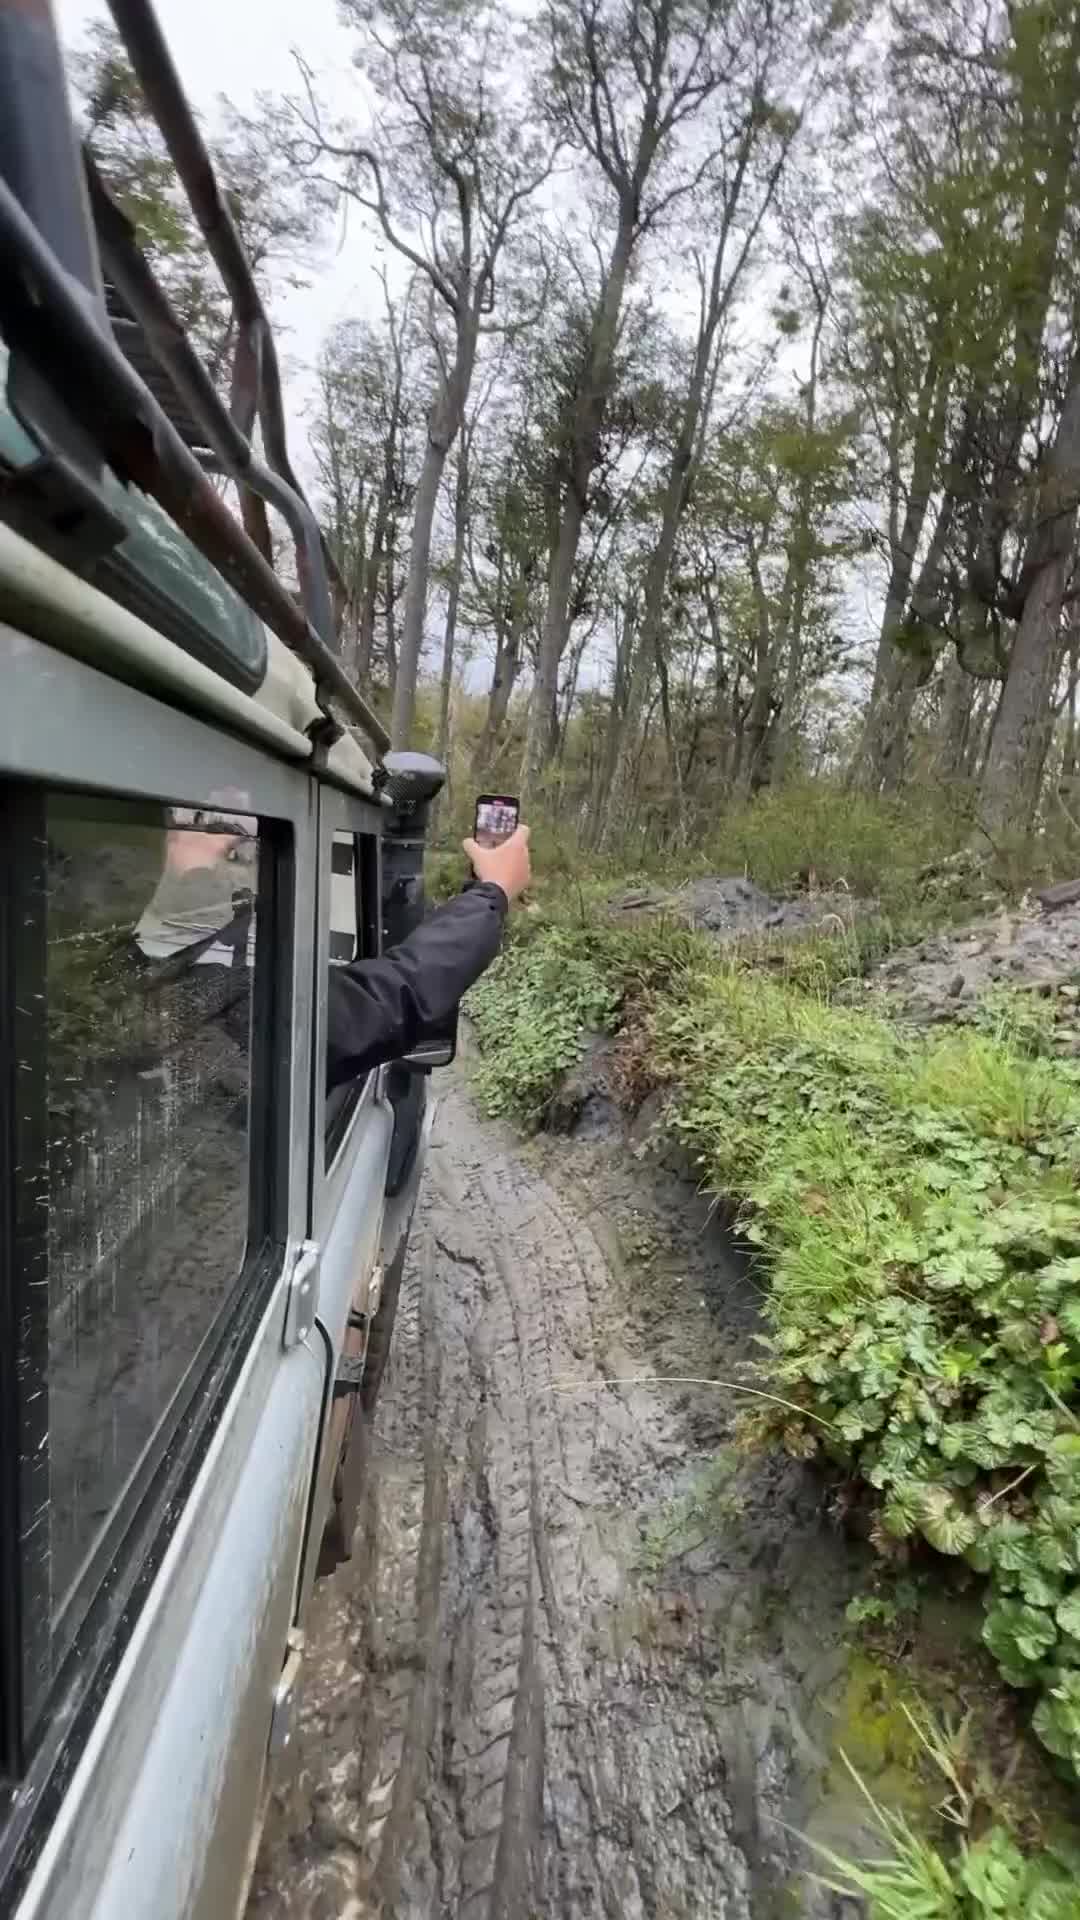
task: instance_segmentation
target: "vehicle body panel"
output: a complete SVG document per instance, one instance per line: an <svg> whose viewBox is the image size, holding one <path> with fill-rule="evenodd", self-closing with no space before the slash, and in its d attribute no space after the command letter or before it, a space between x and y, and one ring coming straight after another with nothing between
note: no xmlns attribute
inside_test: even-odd
<svg viewBox="0 0 1080 1920"><path fill-rule="evenodd" d="M258 1819L274 1696L302 1599L310 1591L336 1462L322 1442L330 1390L351 1302L365 1299L379 1249L392 1115L375 1074L364 1091L329 1174L322 1165L321 1092L315 1061L325 1057L325 965L328 942L329 850L335 828L378 833L383 814L370 802L317 782L306 772L10 627L0 627L0 772L117 797L157 797L188 807L223 795L232 809L287 823L293 836L292 907L281 950L282 980L288 987L288 1082L277 1138L287 1202L287 1243L240 1376L221 1411L202 1463L17 1910L18 1920L123 1914L159 1920L223 1920L241 1894ZM291 1351L283 1349L291 1266L314 1230L322 1237L317 1326Z"/></svg>
<svg viewBox="0 0 1080 1920"><path fill-rule="evenodd" d="M240 1886L261 1787L270 1715L292 1609L324 1383L323 1357L308 1344L282 1355L280 1331L288 1278L281 1277L235 1392L218 1429L18 1912L19 1920L63 1915L224 1920Z"/></svg>
<svg viewBox="0 0 1080 1920"><path fill-rule="evenodd" d="M267 635L256 615L153 500L134 486L124 486L106 469L102 482L107 500L129 531L108 559L108 571L114 576L129 571L166 607L205 636L207 644L225 667L233 666L240 685L256 687L266 673ZM8 408L0 403L0 472L16 472L40 459L42 451ZM9 354L0 340L0 401L7 388ZM107 576L99 580L103 591L107 591Z"/></svg>
<svg viewBox="0 0 1080 1920"><path fill-rule="evenodd" d="M285 1672L292 1677L343 1435L329 1417L344 1340L363 1345L380 1251L402 1254L427 1133L386 1213L387 1166L406 1132L398 1071L392 1107L381 1071L336 1111L331 1165L325 1165L326 992L334 831L355 835L367 954L381 920L379 838L401 834L362 741L385 750L390 737L341 663L337 627L347 591L289 462L274 343L252 274L148 0L117 15L142 88L233 300L236 350L230 415L137 256L121 258L106 184L98 181L94 231L49 4L3 9L9 137L0 144L0 217L14 268L3 284L0 360L0 805L9 834L0 968L7 1079L0 1075L0 1139L17 1203L0 1216L12 1283L0 1296L9 1356L0 1495L9 1571L0 1580L0 1874L0 1906L19 1920L232 1920L244 1898ZM88 1344L79 1314L117 1246L132 1254L131 1294L161 1351L188 1365L175 1392L117 1341L106 1299L98 1336L142 1396L130 1472L85 1505L98 1545L86 1557L86 1637L56 1635L68 1594L50 1529L62 1506L64 1372L54 1370L52 1319L69 1307L70 1345ZM169 1336L178 1265L157 1230L157 1202L203 1228L194 1270L214 1308L194 1352ZM228 1010L246 1005L232 1042L234 1140L247 1142L246 1242L242 1160L219 1151L212 1123L170 1132L172 1112L218 1070ZM207 1069L168 990L196 967L251 967L205 1016L218 1053ZM283 513L295 539L299 595L269 565L265 510L238 519L209 475L223 472ZM213 1195L182 1208L183 1173L204 1158L235 1195L239 1234L227 1264ZM226 873L211 916L176 879L247 853L252 887ZM92 1375L91 1433L123 1425L114 1372ZM87 1230L87 1252L66 1242L55 1302L46 1209ZM217 815L258 816L258 847L244 845ZM64 904L63 873L81 861L95 886ZM109 822L141 850L133 866L107 854ZM54 1656L29 1694L22 1681L39 1640ZM142 1186L159 1135L183 1148ZM128 1209L115 1234L95 1228L117 1191ZM189 841L198 832L228 834L208 861ZM205 1011L215 984L207 973L188 1003ZM413 1081L407 1111L422 1123L422 1085ZM259 416L265 459L245 439ZM25 1497L25 1462L35 1463L35 1500ZM161 1010L159 1051L146 1007Z"/></svg>

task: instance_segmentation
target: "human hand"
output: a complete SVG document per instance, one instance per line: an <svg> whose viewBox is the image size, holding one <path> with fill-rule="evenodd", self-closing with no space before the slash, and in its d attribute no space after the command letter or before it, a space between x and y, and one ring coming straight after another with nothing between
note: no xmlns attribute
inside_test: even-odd
<svg viewBox="0 0 1080 1920"><path fill-rule="evenodd" d="M494 882L506 895L509 902L513 903L529 885L531 874L529 855L530 829L525 825L520 825L506 841L494 848L482 847L474 838L465 839L463 846L479 882Z"/></svg>

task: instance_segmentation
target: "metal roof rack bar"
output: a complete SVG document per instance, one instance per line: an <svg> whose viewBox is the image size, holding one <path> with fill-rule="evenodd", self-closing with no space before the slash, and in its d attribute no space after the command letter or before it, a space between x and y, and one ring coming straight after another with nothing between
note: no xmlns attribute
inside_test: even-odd
<svg viewBox="0 0 1080 1920"><path fill-rule="evenodd" d="M302 501L305 495L289 460L279 365L272 330L241 238L150 0L107 0L110 11L123 40L145 98L155 118L192 209L233 304L238 333L233 392L233 414L244 435L249 438L257 410L267 462ZM323 545L327 568L338 590L345 592L337 567L324 539ZM331 637L316 621L324 639Z"/></svg>
<svg viewBox="0 0 1080 1920"><path fill-rule="evenodd" d="M21 392L28 376L39 381L31 406L39 438L61 441L79 426L120 472L150 492L284 643L306 660L324 693L331 693L380 752L390 737L344 670L333 648L346 587L289 461L278 363L272 332L241 241L149 0L109 0L118 30L233 304L236 334L230 415L92 163L85 170L97 218L99 247L108 253L111 280L168 381L162 406L146 383L147 361L132 366L118 345L102 299L99 255L80 172L51 0L1 0L0 239L7 252L0 301L17 353ZM272 569L264 500L281 510L294 536L304 613ZM208 444L197 461L168 414L170 389ZM240 484L243 529L207 480L204 468L227 473ZM94 495L89 446L74 442L74 457ZM258 416L267 461L255 460L249 439ZM52 392L67 404L65 417L47 397Z"/></svg>
<svg viewBox="0 0 1080 1920"><path fill-rule="evenodd" d="M249 442L225 407L207 371L136 242L134 226L110 196L88 147L83 150L93 218L106 274L137 321L155 359L169 375L174 388L216 455L213 466L279 509L288 524L308 569L311 598L324 609L324 621L328 621L330 601L320 530L304 495L256 459Z"/></svg>
<svg viewBox="0 0 1080 1920"><path fill-rule="evenodd" d="M119 473L156 498L183 531L280 638L309 665L321 690L337 698L348 717L366 732L380 751L390 743L387 733L330 650L216 492L200 464L109 333L105 332L6 181L0 178L0 250L6 265L0 280L0 307L11 342L50 383Z"/></svg>

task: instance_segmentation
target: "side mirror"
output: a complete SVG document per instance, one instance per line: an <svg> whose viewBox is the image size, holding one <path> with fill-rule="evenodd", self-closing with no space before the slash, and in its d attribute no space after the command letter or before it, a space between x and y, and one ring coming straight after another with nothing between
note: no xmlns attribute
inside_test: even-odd
<svg viewBox="0 0 1080 1920"><path fill-rule="evenodd" d="M451 1064L455 1057L457 1048L457 1014L453 1018L453 1029L438 1037L422 1042L408 1054L395 1063L409 1073L425 1072Z"/></svg>
<svg viewBox="0 0 1080 1920"><path fill-rule="evenodd" d="M445 783L446 769L430 756L404 751L387 753L377 775L379 788L390 807L383 839L383 931L385 944L392 945L405 938L424 917L423 865L426 833L431 805ZM450 1064L456 1055L458 1020L456 1009L449 1017L441 1033L431 1036L394 1064L407 1074L418 1075Z"/></svg>

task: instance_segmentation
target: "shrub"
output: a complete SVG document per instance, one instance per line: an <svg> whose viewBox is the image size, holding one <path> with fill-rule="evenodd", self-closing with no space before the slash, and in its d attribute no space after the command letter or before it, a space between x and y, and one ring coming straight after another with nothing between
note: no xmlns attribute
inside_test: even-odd
<svg viewBox="0 0 1080 1920"><path fill-rule="evenodd" d="M1080 1380L1080 1207L1071 1178L1080 1094L1076 1069L1025 1055L1012 1038L966 1033L911 1038L873 1016L830 1007L755 976L705 970L686 995L661 1005L653 1025L663 1067L681 1082L670 1119L716 1189L742 1196L744 1228L769 1254L769 1377L813 1418L783 1420L784 1443L807 1456L820 1448L821 1421L828 1423L827 1451L881 1494L876 1542L887 1554L918 1538L989 1576L985 1640L1009 1683L1038 1690L1035 1728L1046 1745L1080 1773L1080 1421L1071 1410Z"/></svg>
<svg viewBox="0 0 1080 1920"><path fill-rule="evenodd" d="M537 1124L561 1075L580 1059L588 1032L611 1030L626 996L674 979L696 947L695 937L676 924L627 929L577 922L541 920L512 922L512 934L500 958L471 991L466 1003L484 1057L474 1082L479 1100L489 1114L511 1113L526 1124Z"/></svg>
<svg viewBox="0 0 1080 1920"><path fill-rule="evenodd" d="M482 1104L491 1115L511 1111L527 1123L537 1122L560 1075L580 1057L585 1032L609 1028L619 1005L620 987L603 973L583 936L555 927L539 939L513 941L471 992L467 1003L485 1059L476 1076L476 1090Z"/></svg>
<svg viewBox="0 0 1080 1920"><path fill-rule="evenodd" d="M938 793L921 803L908 794L902 802L865 795L830 782L814 781L769 789L725 814L705 845L708 860L714 871L744 870L763 888L774 891L788 888L808 869L822 886L845 885L858 895L879 897L888 904L911 897L919 871L954 850L964 838L965 824L962 811Z"/></svg>
<svg viewBox="0 0 1080 1920"><path fill-rule="evenodd" d="M956 1797L952 1792L947 1799L947 1818L963 1828L956 1853L948 1855L918 1834L904 1816L879 1806L856 1772L855 1779L866 1798L883 1842L885 1858L853 1862L822 1846L814 1846L836 1877L815 1876L820 1884L844 1896L861 1897L868 1901L868 1920L1015 1920L1076 1920L1080 1911L1072 1858L1051 1850L1026 1858L1008 1829L996 1823L975 1839L955 1811Z"/></svg>
<svg viewBox="0 0 1080 1920"><path fill-rule="evenodd" d="M878 1551L901 1559L920 1541L987 1576L986 1642L1007 1682L1033 1691L1035 1729L1046 1747L1080 1774L1080 1416L1080 1201L1074 1189L1080 1082L1078 1068L1039 1056L1040 1034L1000 1000L984 1030L917 1035L745 967L699 936L663 926L634 929L545 922L524 930L470 998L484 1056L477 1084L486 1107L537 1120L560 1073L579 1057L585 1029L614 1026L626 995L635 996L634 1030L647 1029L653 1077L673 1087L667 1124L688 1144L712 1189L741 1201L743 1229L768 1258L767 1376L805 1415L755 1415L759 1431L807 1457L823 1449L876 1493Z"/></svg>

